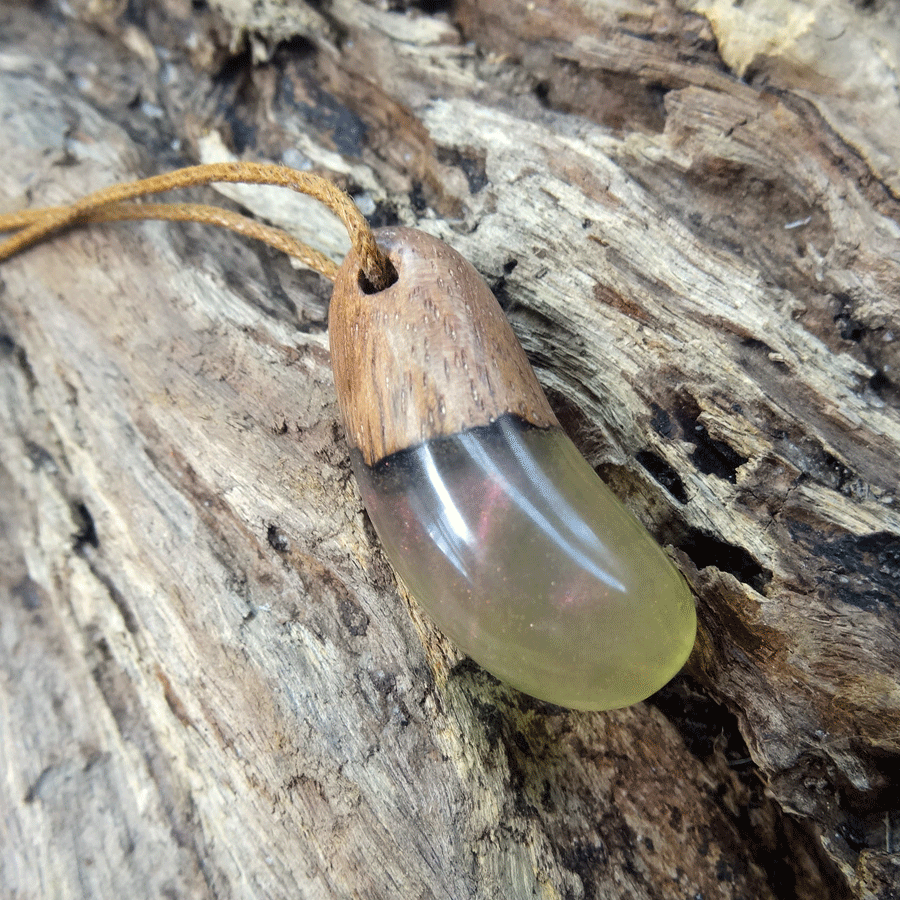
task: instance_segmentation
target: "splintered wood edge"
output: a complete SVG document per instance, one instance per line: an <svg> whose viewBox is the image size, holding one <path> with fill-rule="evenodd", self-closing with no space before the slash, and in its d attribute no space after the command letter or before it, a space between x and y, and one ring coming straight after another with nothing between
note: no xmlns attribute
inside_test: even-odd
<svg viewBox="0 0 900 900"><path fill-rule="evenodd" d="M510 412L536 426L545 427L559 424L521 346L494 295L471 264L445 243L419 230L396 227L376 230L377 241L396 268L398 280L379 293L366 293L361 285L359 264L354 251L347 256L336 277L329 316L330 345L337 395L349 442L370 466L394 452L487 424Z"/></svg>

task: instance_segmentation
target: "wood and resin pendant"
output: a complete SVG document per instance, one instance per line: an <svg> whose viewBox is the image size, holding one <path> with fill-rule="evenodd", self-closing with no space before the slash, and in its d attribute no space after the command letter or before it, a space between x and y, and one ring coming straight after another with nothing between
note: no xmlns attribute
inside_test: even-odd
<svg viewBox="0 0 900 900"><path fill-rule="evenodd" d="M694 642L697 618L689 588L661 548L609 490L563 432L499 304L474 268L448 245L418 230L392 228L376 231L377 242L395 266L397 281L380 292L368 292L352 250L336 277L329 318L331 353L339 403L363 500L395 571L442 631L486 670L526 693L566 707L609 710L643 700L667 682L684 665Z"/></svg>

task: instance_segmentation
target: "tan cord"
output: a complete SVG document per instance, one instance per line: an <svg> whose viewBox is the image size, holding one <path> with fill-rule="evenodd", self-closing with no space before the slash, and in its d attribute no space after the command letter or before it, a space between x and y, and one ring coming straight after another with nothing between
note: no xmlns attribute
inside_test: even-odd
<svg viewBox="0 0 900 900"><path fill-rule="evenodd" d="M278 228L259 222L236 212L210 205L177 203L163 204L125 201L100 207L79 218L78 224L98 224L106 222L133 220L154 220L196 222L225 228L247 237L258 240L299 260L305 266L334 281L339 266L323 254ZM4 217L0 216L0 231L4 230Z"/></svg>
<svg viewBox="0 0 900 900"><path fill-rule="evenodd" d="M12 230L18 230L39 220L49 212L61 208L57 207L47 207L43 208L28 209L6 214L0 214L0 232L4 232Z"/></svg>
<svg viewBox="0 0 900 900"><path fill-rule="evenodd" d="M392 265L377 246L371 229L349 196L325 178L279 166L245 162L193 166L139 181L116 184L93 193L65 207L52 207L0 216L0 231L20 230L0 245L0 262L64 228L84 222L146 217L127 208L154 210L150 218L188 219L220 225L278 246L333 280L336 268L330 260L280 231L218 208L192 204L133 204L129 202L139 197L175 189L219 182L264 184L282 186L313 197L326 205L341 219L347 230L364 276L375 291L383 290L397 278ZM280 246L269 239L291 242ZM325 259L326 272L317 264Z"/></svg>

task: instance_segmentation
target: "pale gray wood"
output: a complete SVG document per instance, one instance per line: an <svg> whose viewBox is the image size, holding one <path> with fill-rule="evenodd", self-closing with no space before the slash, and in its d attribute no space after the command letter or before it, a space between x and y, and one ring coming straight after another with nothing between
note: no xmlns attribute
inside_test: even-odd
<svg viewBox="0 0 900 900"><path fill-rule="evenodd" d="M341 0L326 11L295 8L315 54L280 58L274 42L286 34L254 19L252 92L208 79L240 38L241 7L195 14L173 1L153 9L144 29L95 4L73 7L113 37L16 7L0 10L0 205L59 202L113 181L171 168L185 158L219 158L235 135L218 111L231 103L259 154L320 168L354 189L363 204L452 241L495 286L560 415L617 492L675 553L697 594L702 630L687 674L655 705L596 715L566 713L517 696L468 663L401 597L361 509L337 420L324 325L329 285L260 249L198 227L120 225L67 234L0 267L2 355L2 658L0 887L14 897L433 897L889 897L897 875L898 611L900 524L897 507L900 221L883 121L854 106L812 66L756 62L775 89L738 82L714 53L723 18L658 6L457 4L459 22ZM845 10L853 47L893 47L890 31ZM305 209L303 227L331 236L330 222ZM881 79L897 59L882 51ZM268 201L240 201L264 215Z"/></svg>

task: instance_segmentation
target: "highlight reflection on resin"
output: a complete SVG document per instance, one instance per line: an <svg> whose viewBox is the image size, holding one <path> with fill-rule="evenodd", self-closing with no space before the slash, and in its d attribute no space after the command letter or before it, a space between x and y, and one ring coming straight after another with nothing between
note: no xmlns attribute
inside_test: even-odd
<svg viewBox="0 0 900 900"><path fill-rule="evenodd" d="M528 694L574 708L615 708L642 700L679 671L694 641L695 611L685 584L659 546L606 487L559 428L535 428L509 414L489 425L397 452L369 468L356 453L353 464L367 510L393 564L413 595L422 599L438 627L493 674Z"/></svg>
<svg viewBox="0 0 900 900"><path fill-rule="evenodd" d="M377 292L366 288L355 253L349 254L336 278L329 316L330 345L337 395L364 502L395 571L438 626L481 666L524 692L561 705L587 709L613 709L644 699L668 681L689 656L697 625L692 597L682 577L650 535L622 506L564 434L498 302L473 267L444 242L414 229L388 228L375 233L396 271L396 282Z"/></svg>

